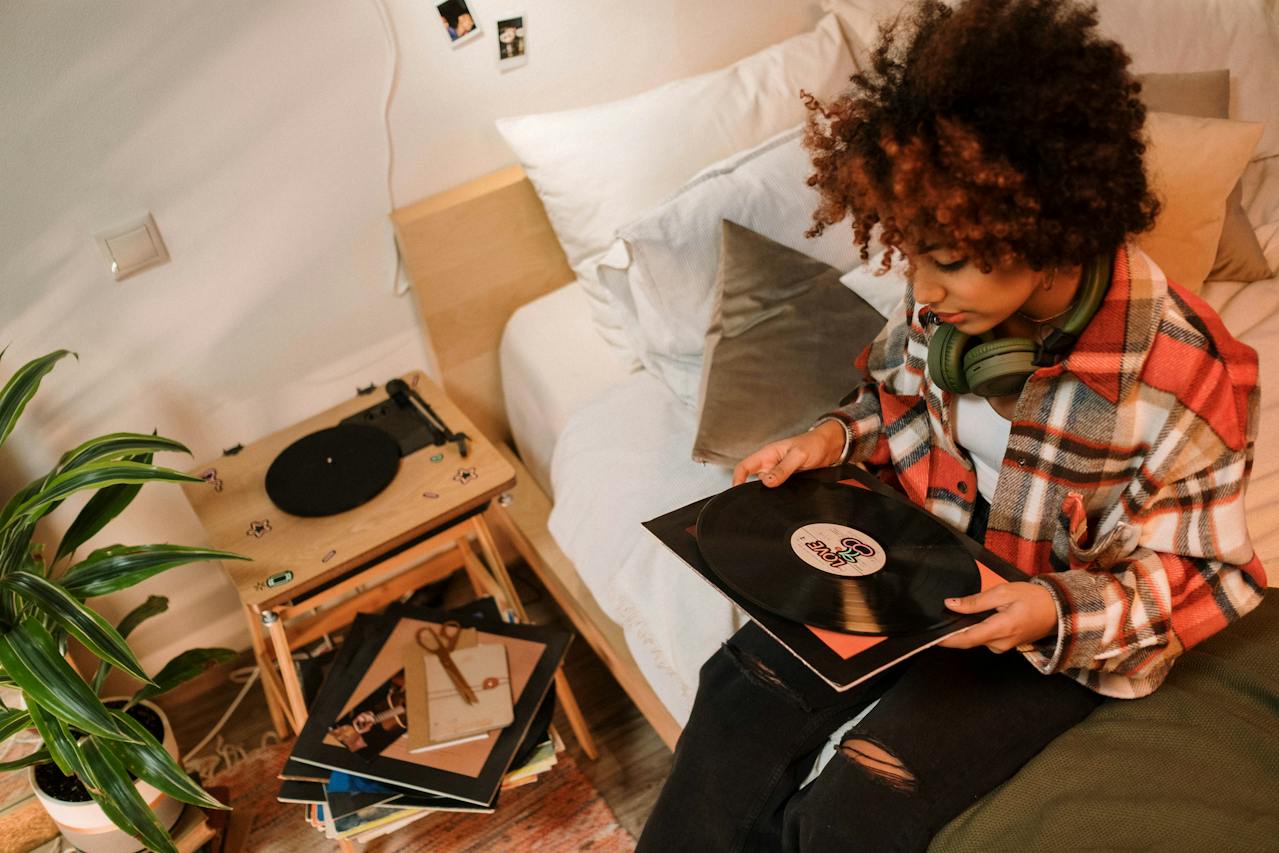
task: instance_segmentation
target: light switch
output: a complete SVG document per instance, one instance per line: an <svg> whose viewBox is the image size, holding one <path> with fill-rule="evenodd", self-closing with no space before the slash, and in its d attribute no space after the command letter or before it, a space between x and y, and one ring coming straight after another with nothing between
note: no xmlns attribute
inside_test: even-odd
<svg viewBox="0 0 1279 853"><path fill-rule="evenodd" d="M148 213L145 217L114 228L98 232L95 237L117 282L139 271L169 261L169 256L152 215Z"/></svg>

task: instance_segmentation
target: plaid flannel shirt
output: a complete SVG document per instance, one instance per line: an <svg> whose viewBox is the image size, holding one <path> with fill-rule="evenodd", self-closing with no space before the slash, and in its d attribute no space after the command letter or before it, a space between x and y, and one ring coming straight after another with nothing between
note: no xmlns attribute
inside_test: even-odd
<svg viewBox="0 0 1279 853"><path fill-rule="evenodd" d="M1064 672L1105 696L1139 697L1161 684L1177 655L1257 606L1265 588L1265 573L1252 548L1245 521L1244 492L1252 464L1258 412L1256 351L1234 339L1208 304L1167 278L1146 254L1131 243L1116 253L1111 286L1100 308L1063 362L1036 370L1020 393L989 516L986 547L1031 575L1052 594L1058 613L1058 631L1023 653L1042 673ZM930 326L923 325L910 288L887 324L857 362L867 379L838 409L818 419L837 418L849 428L849 460L892 469L901 488L914 501L957 530L967 529L978 491L970 455L956 443L953 394L941 390L926 373Z"/></svg>

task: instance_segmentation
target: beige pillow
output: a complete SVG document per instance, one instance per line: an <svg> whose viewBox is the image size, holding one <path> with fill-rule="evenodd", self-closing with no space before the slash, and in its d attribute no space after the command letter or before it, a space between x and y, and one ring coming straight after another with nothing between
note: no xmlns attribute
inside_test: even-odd
<svg viewBox="0 0 1279 853"><path fill-rule="evenodd" d="M1141 98L1149 110L1184 115L1224 119L1229 117L1229 70L1222 69L1213 71L1174 73L1152 73L1136 75L1143 86ZM1225 217L1212 268L1205 279L1249 282L1271 277L1269 267L1250 221L1242 206L1242 184L1237 180L1226 202Z"/></svg>
<svg viewBox="0 0 1279 853"><path fill-rule="evenodd" d="M692 452L693 460L731 466L770 441L804 431L821 414L830 410L862 380L854 360L884 325L884 318L839 281L841 271L726 219L721 224L720 260L716 280L716 299L707 335L700 394L700 421Z"/></svg>
<svg viewBox="0 0 1279 853"><path fill-rule="evenodd" d="M1262 124L1149 112L1147 118L1148 146L1145 165L1154 191L1164 206L1153 230L1139 236L1136 240L1172 280L1197 292L1213 266L1226 212L1226 201L1248 162L1262 132Z"/></svg>

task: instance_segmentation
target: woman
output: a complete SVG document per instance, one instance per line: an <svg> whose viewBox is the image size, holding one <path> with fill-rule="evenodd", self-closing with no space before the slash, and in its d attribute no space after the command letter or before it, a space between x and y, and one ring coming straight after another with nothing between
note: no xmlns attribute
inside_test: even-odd
<svg viewBox="0 0 1279 853"><path fill-rule="evenodd" d="M907 20L885 29L867 72L854 76L851 90L826 105L804 95L814 114L806 138L822 199L810 237L849 216L864 260L873 234L886 247L885 270L901 254L909 283L905 297L860 361L866 382L806 433L766 445L736 466L734 485L753 475L774 488L795 472L853 460L878 470L917 503L1033 577L945 603L956 612L994 614L847 694L836 694L749 624L704 665L693 710L676 752L674 768L641 839L640 850L922 850L940 827L999 783L1105 697L1133 698L1157 689L1180 652L1257 606L1266 582L1245 527L1243 493L1251 466L1257 409L1256 353L1230 336L1210 307L1166 277L1130 239L1150 227L1159 209L1142 168L1144 111L1122 47L1097 35L1095 10L1056 0L969 0L955 8L925 0Z"/></svg>

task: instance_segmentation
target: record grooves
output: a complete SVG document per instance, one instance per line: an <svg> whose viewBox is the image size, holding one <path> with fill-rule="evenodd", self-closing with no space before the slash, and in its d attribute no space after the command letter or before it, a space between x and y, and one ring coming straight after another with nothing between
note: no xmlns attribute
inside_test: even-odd
<svg viewBox="0 0 1279 853"><path fill-rule="evenodd" d="M785 618L813 626L858 634L895 635L928 631L953 621L958 615L944 608L944 598L976 594L982 584L974 559L949 529L922 509L905 508L895 499L858 487L794 476L781 486L770 489L755 481L734 487L712 498L699 513L697 525L698 548L711 569L732 589L755 604Z"/></svg>

